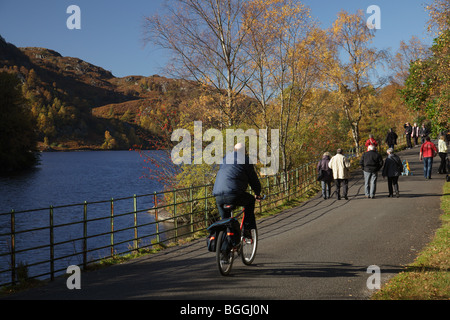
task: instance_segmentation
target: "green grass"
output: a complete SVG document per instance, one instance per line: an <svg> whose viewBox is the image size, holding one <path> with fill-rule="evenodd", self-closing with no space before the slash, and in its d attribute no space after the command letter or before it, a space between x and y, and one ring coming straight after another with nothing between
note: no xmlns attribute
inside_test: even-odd
<svg viewBox="0 0 450 320"><path fill-rule="evenodd" d="M441 217L442 225L437 231L431 243L423 250L412 264L406 267L406 270L402 272L393 278L377 292L371 298L375 300L450 300L450 182L445 182L443 189L443 195L441 198L441 207L444 213Z"/></svg>

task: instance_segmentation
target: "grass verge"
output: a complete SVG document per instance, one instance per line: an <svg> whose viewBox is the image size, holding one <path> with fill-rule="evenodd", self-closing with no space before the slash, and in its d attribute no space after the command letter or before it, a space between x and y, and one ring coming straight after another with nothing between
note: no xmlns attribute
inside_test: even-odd
<svg viewBox="0 0 450 320"><path fill-rule="evenodd" d="M412 264L407 266L406 270L402 272L393 278L371 297L375 300L450 300L450 182L445 182L443 189L443 195L441 198L441 207L444 213L441 217L442 225L437 231L431 243L423 250Z"/></svg>

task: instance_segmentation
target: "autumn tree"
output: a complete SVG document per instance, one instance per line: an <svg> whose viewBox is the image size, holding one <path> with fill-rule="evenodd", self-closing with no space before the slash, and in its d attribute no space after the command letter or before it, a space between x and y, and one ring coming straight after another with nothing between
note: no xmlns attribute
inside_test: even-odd
<svg viewBox="0 0 450 320"><path fill-rule="evenodd" d="M420 59L412 63L409 71L409 75L405 83L405 87L402 91L402 95L405 102L412 110L425 112L432 125L432 129L434 133L438 133L443 130L448 130L449 126L450 112L450 19L448 1L435 1L435 5L439 4L443 5L442 16L436 13L438 11L432 10L431 15L434 21L446 21L446 26L441 22L439 24L439 36L435 39L431 49L432 55L425 59Z"/></svg>
<svg viewBox="0 0 450 320"><path fill-rule="evenodd" d="M325 55L323 42L325 38L323 31L319 29L314 19L310 15L310 10L300 2L289 0L274 0L270 1L250 1L246 17L251 22L249 36L244 43L246 52L248 56L247 70L249 75L246 87L246 93L254 98L257 103L257 109L261 115L260 125L265 128L276 128L280 130L280 138L281 168L285 173L295 165L299 165L299 153L305 150L306 142L310 137L311 127L320 112L324 91L318 90L323 79L318 66L319 62Z"/></svg>
<svg viewBox="0 0 450 320"><path fill-rule="evenodd" d="M173 54L171 63L178 76L182 78L192 78L206 85L211 86L216 90L217 105L223 115L223 125L235 125L239 120L240 116L236 101L246 82L240 75L245 62L242 53L242 44L248 32L248 28L242 28L242 16L248 1L240 0L172 0L167 3L166 10L162 16L158 14L146 18L145 32L146 36L145 43L152 43L167 50Z"/></svg>
<svg viewBox="0 0 450 320"><path fill-rule="evenodd" d="M431 53L428 45L425 44L418 38L414 36L407 42L401 40L399 48L396 53L392 58L390 62L390 66L393 73L392 80L393 81L401 85L403 85L405 81L409 74L409 70L410 64L420 59L425 59L430 56Z"/></svg>
<svg viewBox="0 0 450 320"><path fill-rule="evenodd" d="M37 139L35 131L35 123L26 101L21 93L20 82L16 75L4 72L0 72L0 111L1 115L0 120L0 173L3 174L33 166L37 160Z"/></svg>
<svg viewBox="0 0 450 320"><path fill-rule="evenodd" d="M449 27L450 13L450 0L435 0L425 7L428 12L430 17L427 24L427 28L429 32L434 32L438 36L442 34L446 29L447 31Z"/></svg>
<svg viewBox="0 0 450 320"><path fill-rule="evenodd" d="M104 142L102 146L102 149L106 149L108 150L117 148L117 142L116 140L107 129L105 132L105 138Z"/></svg>
<svg viewBox="0 0 450 320"><path fill-rule="evenodd" d="M329 37L331 46L332 56L324 66L323 72L326 74L329 81L330 87L338 96L340 105L343 109L345 116L351 127L351 132L355 147L359 152L360 140L360 123L366 111L368 97L373 94L374 80L376 76L375 69L386 60L387 56L384 51L379 51L371 45L375 30L367 27L363 12L359 11L355 14L350 14L342 10L329 30Z"/></svg>

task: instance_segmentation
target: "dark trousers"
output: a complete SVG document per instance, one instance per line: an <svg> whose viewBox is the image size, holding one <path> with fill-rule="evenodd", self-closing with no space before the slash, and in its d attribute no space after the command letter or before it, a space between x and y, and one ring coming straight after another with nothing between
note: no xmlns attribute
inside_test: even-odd
<svg viewBox="0 0 450 320"><path fill-rule="evenodd" d="M339 199L341 198L341 194L340 192L341 188L341 184L342 182L343 190L343 196L344 198L347 197L348 189L348 179L335 179L336 188L337 198Z"/></svg>
<svg viewBox="0 0 450 320"><path fill-rule="evenodd" d="M408 148L412 148L411 137L409 134L406 134L407 149Z"/></svg>
<svg viewBox="0 0 450 320"><path fill-rule="evenodd" d="M249 193L245 192L240 194L228 194L216 196L216 203L220 214L222 219L230 218L229 211L223 209L222 205L227 204L232 204L238 206L243 206L245 210L244 224L244 228L248 230L256 228L256 224L254 212L255 206L255 201L256 201L255 197Z"/></svg>
<svg viewBox="0 0 450 320"><path fill-rule="evenodd" d="M388 185L389 195L392 197L394 190L397 196L399 191L398 182L398 176L394 176L392 177L388 177Z"/></svg>
<svg viewBox="0 0 450 320"><path fill-rule="evenodd" d="M423 158L424 168L424 177L428 179L432 178L431 177L432 171L433 157L425 157Z"/></svg>
<svg viewBox="0 0 450 320"><path fill-rule="evenodd" d="M447 153L440 153L442 152L438 153L441 160L440 165L438 171L440 173L447 174L446 161Z"/></svg>

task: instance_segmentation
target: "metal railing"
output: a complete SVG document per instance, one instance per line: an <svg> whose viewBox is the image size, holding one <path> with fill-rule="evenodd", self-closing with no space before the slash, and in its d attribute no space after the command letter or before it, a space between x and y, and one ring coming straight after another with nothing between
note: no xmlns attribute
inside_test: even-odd
<svg viewBox="0 0 450 320"><path fill-rule="evenodd" d="M53 280L58 275L65 273L69 265L79 265L85 269L88 265L107 258L111 258L145 249L150 249L163 243L176 242L197 232L202 231L219 218L212 191L213 185L194 186L149 194L94 202L86 202L38 209L0 213L0 286L11 285L30 278ZM260 203L254 210L257 215L281 205L287 200L297 199L319 186L317 179L317 161L313 161L296 169L261 178L262 192L268 199ZM356 156L351 152L350 157Z"/></svg>

